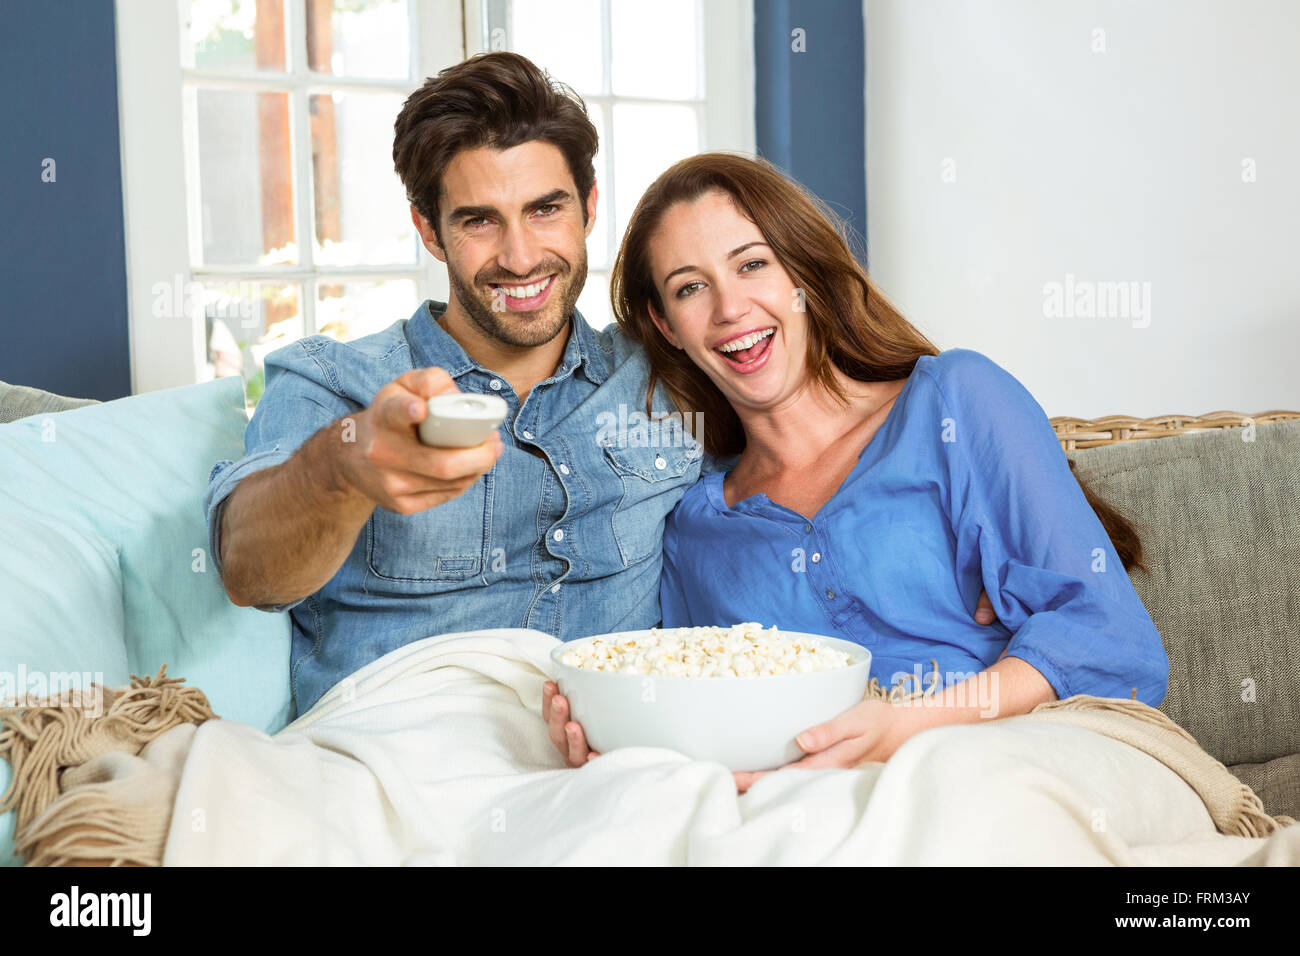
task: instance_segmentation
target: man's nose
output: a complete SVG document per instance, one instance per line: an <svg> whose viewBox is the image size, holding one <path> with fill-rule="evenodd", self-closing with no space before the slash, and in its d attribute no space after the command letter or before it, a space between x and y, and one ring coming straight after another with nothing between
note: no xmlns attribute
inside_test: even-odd
<svg viewBox="0 0 1300 956"><path fill-rule="evenodd" d="M522 225L513 225L505 231L498 257L498 264L504 269L521 278L530 278L541 257L541 245L528 228Z"/></svg>

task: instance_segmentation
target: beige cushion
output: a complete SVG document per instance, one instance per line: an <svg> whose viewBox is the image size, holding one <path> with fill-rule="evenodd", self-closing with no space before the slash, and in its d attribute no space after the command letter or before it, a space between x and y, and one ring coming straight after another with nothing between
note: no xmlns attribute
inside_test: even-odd
<svg viewBox="0 0 1300 956"><path fill-rule="evenodd" d="M1191 733L1205 749L1227 765L1261 763L1300 753L1300 420L1256 427L1252 442L1241 428L1110 445L1069 453L1077 464L1076 474L1135 523L1142 540L1151 574L1135 570L1129 575L1164 640L1171 666L1167 695L1160 709Z"/></svg>
<svg viewBox="0 0 1300 956"><path fill-rule="evenodd" d="M0 382L0 424L6 423L37 414L52 413L96 403L96 400L73 398L33 388Z"/></svg>

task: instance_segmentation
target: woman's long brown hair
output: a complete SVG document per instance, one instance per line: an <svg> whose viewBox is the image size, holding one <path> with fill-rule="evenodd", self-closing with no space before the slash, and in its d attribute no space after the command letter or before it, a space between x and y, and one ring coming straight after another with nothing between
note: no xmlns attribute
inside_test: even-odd
<svg viewBox="0 0 1300 956"><path fill-rule="evenodd" d="M703 371L673 348L655 327L649 308L665 314L653 277L649 257L650 242L668 209L677 203L693 201L713 189L728 194L741 212L755 224L801 296L808 326L806 364L811 378L842 404L848 401L833 373L835 368L854 381L881 382L907 379L921 355L938 355L940 350L904 318L873 283L852 253L845 225L827 206L762 158L716 152L689 157L671 166L646 190L634 212L611 272L610 289L613 313L620 328L643 346L652 369L645 407L650 415L653 390L661 380L680 412L702 412L704 448L713 455L728 456L743 452L746 441L742 423L727 399ZM1109 536L1124 567L1144 568L1140 539L1130 523L1074 475Z"/></svg>

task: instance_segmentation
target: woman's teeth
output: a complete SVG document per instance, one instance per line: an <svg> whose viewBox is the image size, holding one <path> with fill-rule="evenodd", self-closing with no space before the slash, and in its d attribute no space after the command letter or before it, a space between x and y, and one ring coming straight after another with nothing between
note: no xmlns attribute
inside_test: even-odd
<svg viewBox="0 0 1300 956"><path fill-rule="evenodd" d="M774 329L767 329L762 331L752 333L741 338L730 341L718 347L718 351L725 353L735 352L740 350L749 348L765 338L773 334Z"/></svg>

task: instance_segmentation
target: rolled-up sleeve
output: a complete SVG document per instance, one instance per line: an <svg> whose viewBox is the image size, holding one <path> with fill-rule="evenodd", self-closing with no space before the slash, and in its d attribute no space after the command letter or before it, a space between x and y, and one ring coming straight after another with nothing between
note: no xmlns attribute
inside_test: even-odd
<svg viewBox="0 0 1300 956"><path fill-rule="evenodd" d="M322 428L355 410L354 405L336 394L316 378L318 367L313 358L301 350L300 343L295 343L267 355L265 363L266 387L244 434L245 455L242 459L218 461L212 468L203 501L207 524L210 558L221 573L220 540L221 521L228 498L242 480L251 474L287 461L308 438ZM294 607L299 601L288 604L257 607L261 610L276 612Z"/></svg>
<svg viewBox="0 0 1300 956"><path fill-rule="evenodd" d="M959 540L977 540L983 583L999 619L1012 633L1007 653L1039 669L1061 699L1078 694L1127 698L1133 693L1150 706L1159 706L1166 694L1169 664L1160 634L1133 586L1105 530L1070 469L1051 424L1040 405L1014 377L978 352L967 352L937 381L947 416L945 432L953 484L954 530Z"/></svg>

